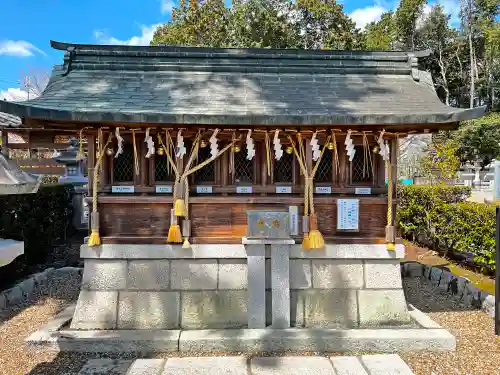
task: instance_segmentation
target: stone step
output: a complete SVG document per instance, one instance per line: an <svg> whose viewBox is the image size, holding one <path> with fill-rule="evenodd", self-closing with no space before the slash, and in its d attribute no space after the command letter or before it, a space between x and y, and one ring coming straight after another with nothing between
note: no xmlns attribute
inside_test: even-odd
<svg viewBox="0 0 500 375"><path fill-rule="evenodd" d="M180 358L158 359L117 360L109 359L93 359L88 361L77 375L187 375L191 374L204 375L218 374L231 375L377 375L413 375L412 371L397 354L382 354L380 355L368 355L357 357L352 356L326 357L315 356L309 357L255 357L249 360L244 357L186 357Z"/></svg>

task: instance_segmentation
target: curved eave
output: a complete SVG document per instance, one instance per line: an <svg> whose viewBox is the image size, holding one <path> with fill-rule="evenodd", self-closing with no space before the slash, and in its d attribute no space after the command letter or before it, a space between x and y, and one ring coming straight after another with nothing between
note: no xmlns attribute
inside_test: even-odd
<svg viewBox="0 0 500 375"><path fill-rule="evenodd" d="M191 125L218 125L222 126L241 125L259 125L266 126L291 125L378 125L433 124L451 123L469 120L481 117L486 113L486 106L470 109L455 109L450 107L450 112L407 114L355 114L349 115L332 113L328 114L280 115L236 114L171 114L158 112L140 111L135 112L117 111L73 111L44 108L18 103L0 101L0 110L24 118L50 121L65 122L114 123L136 123Z"/></svg>

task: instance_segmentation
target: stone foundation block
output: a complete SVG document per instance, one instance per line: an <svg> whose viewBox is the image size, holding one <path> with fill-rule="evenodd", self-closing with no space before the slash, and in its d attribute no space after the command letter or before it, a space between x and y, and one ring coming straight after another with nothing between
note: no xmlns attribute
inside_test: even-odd
<svg viewBox="0 0 500 375"><path fill-rule="evenodd" d="M141 260L139 261L132 261L129 263L127 279L127 288L130 290L166 290L169 288L170 270L170 262L167 260Z"/></svg>
<svg viewBox="0 0 500 375"><path fill-rule="evenodd" d="M363 287L363 265L361 260L325 260L312 260L312 284L314 288L325 289L357 289Z"/></svg>
<svg viewBox="0 0 500 375"><path fill-rule="evenodd" d="M400 265L398 261L366 260L364 266L365 284L366 288L375 288L380 289L384 288L391 289L395 289L402 288L402 281L400 269Z"/></svg>
<svg viewBox="0 0 500 375"><path fill-rule="evenodd" d="M171 266L171 289L178 290L215 290L217 287L218 265L216 260L173 260Z"/></svg>
<svg viewBox="0 0 500 375"><path fill-rule="evenodd" d="M79 295L79 296L71 324L71 329L116 329L118 292L116 291L92 291L82 290Z"/></svg>
<svg viewBox="0 0 500 375"><path fill-rule="evenodd" d="M247 326L247 291L242 290L240 291L218 291L184 292L181 293L181 328L185 329L222 328L241 328Z"/></svg>
<svg viewBox="0 0 500 375"><path fill-rule="evenodd" d="M358 295L360 328L368 327L395 326L409 324L411 320L408 310L403 290L358 290Z"/></svg>
<svg viewBox="0 0 500 375"><path fill-rule="evenodd" d="M237 260L219 259L218 285L218 289L247 289L248 281L248 272L247 261L243 259L241 260Z"/></svg>
<svg viewBox="0 0 500 375"><path fill-rule="evenodd" d="M180 292L119 292L118 319L117 325L119 329L174 329L179 327L179 318Z"/></svg>
<svg viewBox="0 0 500 375"><path fill-rule="evenodd" d="M299 290L290 290L290 323L292 327L305 327L305 311L304 298L299 298L298 296ZM271 327L272 321L272 291L266 291L266 325Z"/></svg>
<svg viewBox="0 0 500 375"><path fill-rule="evenodd" d="M304 326L310 328L322 327L327 328L354 328L358 326L357 315L357 308L356 291L341 289L332 289L330 290L302 290L298 291L297 304L299 308L302 303L304 307Z"/></svg>
<svg viewBox="0 0 500 375"><path fill-rule="evenodd" d="M309 260L292 259L290 262L290 289L308 289L312 287L312 282L311 265Z"/></svg>
<svg viewBox="0 0 500 375"><path fill-rule="evenodd" d="M82 283L82 289L93 290L123 290L126 288L127 272L127 263L124 259L119 261L113 260L87 259L84 264L84 269Z"/></svg>

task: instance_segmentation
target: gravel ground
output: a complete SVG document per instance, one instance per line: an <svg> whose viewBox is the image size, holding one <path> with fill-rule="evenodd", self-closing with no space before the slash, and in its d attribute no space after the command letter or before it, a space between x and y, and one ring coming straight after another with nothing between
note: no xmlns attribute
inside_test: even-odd
<svg viewBox="0 0 500 375"><path fill-rule="evenodd" d="M417 375L500 375L500 340L493 335L493 320L484 313L468 309L455 298L434 289L426 279L405 279L405 289L409 302L428 314L437 322L457 336L457 351L453 353L432 353L424 352L400 354ZM0 375L75 375L89 358L97 358L95 354L80 354L76 353L66 354L48 353L44 351L28 352L24 347L23 340L64 308L77 299L81 279L77 273L53 276L38 292L32 300L0 314ZM318 353L302 353L308 355Z"/></svg>

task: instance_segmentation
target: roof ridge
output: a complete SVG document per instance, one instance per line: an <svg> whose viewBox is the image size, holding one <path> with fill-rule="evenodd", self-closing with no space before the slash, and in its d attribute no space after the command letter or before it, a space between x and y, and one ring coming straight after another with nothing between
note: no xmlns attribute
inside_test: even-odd
<svg viewBox="0 0 500 375"><path fill-rule="evenodd" d="M427 56L430 52L429 50L419 51L394 51L390 50L386 51L368 50L335 50L295 49L258 48L208 47L179 46L171 45L143 46L119 45L83 44L61 42L50 40L51 47L57 50L67 51L71 48L79 50L118 52L128 52L139 51L145 53L149 52L154 53L162 52L171 53L175 52L179 53L190 54L196 53L201 54L226 54L231 56L260 54L258 55L272 55L281 56L285 55L308 56L346 56L344 55L359 56L409 56L422 57Z"/></svg>

